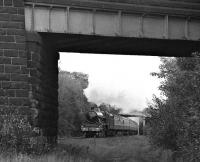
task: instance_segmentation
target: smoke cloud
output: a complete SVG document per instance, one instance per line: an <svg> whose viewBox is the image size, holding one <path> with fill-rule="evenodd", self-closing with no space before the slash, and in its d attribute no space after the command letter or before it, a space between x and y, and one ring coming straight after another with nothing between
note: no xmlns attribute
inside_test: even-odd
<svg viewBox="0 0 200 162"><path fill-rule="evenodd" d="M88 100L97 104L105 103L113 105L122 108L123 112L126 113L136 110L142 110L147 107L147 102L151 101L153 94L159 95L158 87L160 83L158 79L150 75L151 72L158 72L160 63L160 58L151 56L141 56L119 55L106 55L94 54L96 55L89 54L67 53L60 53L60 61L59 65L62 70L73 72L81 72L85 73L89 75L89 85L87 89L85 89L85 95L87 96Z"/></svg>

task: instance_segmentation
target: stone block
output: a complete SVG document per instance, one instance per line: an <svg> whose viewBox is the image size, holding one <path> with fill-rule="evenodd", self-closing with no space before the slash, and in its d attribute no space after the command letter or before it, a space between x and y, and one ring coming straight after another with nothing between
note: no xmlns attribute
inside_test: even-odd
<svg viewBox="0 0 200 162"><path fill-rule="evenodd" d="M14 36L7 36L3 35L5 36L0 35L0 42L14 42L15 41ZM1 18L1 14L0 16Z"/></svg>
<svg viewBox="0 0 200 162"><path fill-rule="evenodd" d="M9 57L18 57L18 50L12 49L8 50L4 50L4 56Z"/></svg>
<svg viewBox="0 0 200 162"><path fill-rule="evenodd" d="M27 59L23 58L12 58L12 65L27 65Z"/></svg>
<svg viewBox="0 0 200 162"><path fill-rule="evenodd" d="M0 97L4 97L5 95L5 90L4 89L0 89Z"/></svg>
<svg viewBox="0 0 200 162"><path fill-rule="evenodd" d="M0 56L0 64L11 64L11 58L9 57Z"/></svg>
<svg viewBox="0 0 200 162"><path fill-rule="evenodd" d="M18 53L20 58L27 58L27 52L24 50L19 50Z"/></svg>
<svg viewBox="0 0 200 162"><path fill-rule="evenodd" d="M29 102L28 98L16 97L10 97L9 99L9 103L10 105L21 106L29 106Z"/></svg>
<svg viewBox="0 0 200 162"><path fill-rule="evenodd" d="M3 73L4 71L4 65L0 65L0 73Z"/></svg>
<svg viewBox="0 0 200 162"><path fill-rule="evenodd" d="M12 6L13 5L12 0L4 0L4 5L7 6Z"/></svg>
<svg viewBox="0 0 200 162"><path fill-rule="evenodd" d="M11 81L18 81L27 82L28 80L28 76L24 74L11 74Z"/></svg>
<svg viewBox="0 0 200 162"><path fill-rule="evenodd" d="M24 15L10 15L10 21L16 21L23 22L24 20Z"/></svg>
<svg viewBox="0 0 200 162"><path fill-rule="evenodd" d="M4 14L6 13L1 13L0 16L0 21L9 21L10 15L8 13Z"/></svg>
<svg viewBox="0 0 200 162"><path fill-rule="evenodd" d="M20 15L24 15L24 8L18 8L17 12L19 16Z"/></svg>
<svg viewBox="0 0 200 162"><path fill-rule="evenodd" d="M6 29L0 29L0 35L6 35L7 33L6 34Z"/></svg>
<svg viewBox="0 0 200 162"><path fill-rule="evenodd" d="M13 0L14 7L23 7L24 5L24 0Z"/></svg>
<svg viewBox="0 0 200 162"><path fill-rule="evenodd" d="M4 97L0 97L0 105L7 105L8 103L8 98Z"/></svg>
<svg viewBox="0 0 200 162"><path fill-rule="evenodd" d="M7 7L3 6L5 7L0 7L0 13L5 13L14 14L18 14L18 12L17 8L9 7ZM0 6L1 6L1 5L0 4Z"/></svg>
<svg viewBox="0 0 200 162"><path fill-rule="evenodd" d="M28 97L28 90L20 89L18 90L16 90L16 97Z"/></svg>
<svg viewBox="0 0 200 162"><path fill-rule="evenodd" d="M16 35L15 38L16 43L25 43L25 37L24 36L20 36Z"/></svg>
<svg viewBox="0 0 200 162"><path fill-rule="evenodd" d="M30 71L26 66L21 66L21 74L29 74L29 70Z"/></svg>
<svg viewBox="0 0 200 162"><path fill-rule="evenodd" d="M0 73L0 80L3 81L10 81L10 74L8 74Z"/></svg>
<svg viewBox="0 0 200 162"><path fill-rule="evenodd" d="M7 89L28 89L28 83L26 82L2 82L2 88Z"/></svg>
<svg viewBox="0 0 200 162"><path fill-rule="evenodd" d="M19 50L24 50L26 47L25 43L16 43L16 47L15 48Z"/></svg>
<svg viewBox="0 0 200 162"><path fill-rule="evenodd" d="M21 73L21 67L18 65L5 65L5 73Z"/></svg>
<svg viewBox="0 0 200 162"><path fill-rule="evenodd" d="M6 21L8 22L1 21L0 24L0 28L6 28L19 29L24 29L25 27L25 26L24 22L18 22Z"/></svg>
<svg viewBox="0 0 200 162"><path fill-rule="evenodd" d="M0 56L3 56L4 53L2 49L0 49Z"/></svg>
<svg viewBox="0 0 200 162"><path fill-rule="evenodd" d="M11 29L7 29L7 35L19 35L24 36L25 34L25 33L24 29L18 29L14 28L14 30L12 27Z"/></svg>
<svg viewBox="0 0 200 162"><path fill-rule="evenodd" d="M15 97L15 90L9 89L6 91L6 96L11 97Z"/></svg>

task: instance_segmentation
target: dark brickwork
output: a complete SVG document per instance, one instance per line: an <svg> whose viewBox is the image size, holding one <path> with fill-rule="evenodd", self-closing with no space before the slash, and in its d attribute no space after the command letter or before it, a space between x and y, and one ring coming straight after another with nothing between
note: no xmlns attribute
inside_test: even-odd
<svg viewBox="0 0 200 162"><path fill-rule="evenodd" d="M16 108L21 109L26 114L30 114L36 117L33 123L36 126L40 127L44 135L52 138L48 139L56 139L57 135L58 103L58 58L59 54L46 44L47 40L43 40L38 33L26 33L25 28L24 0L0 0L0 108Z"/></svg>
<svg viewBox="0 0 200 162"><path fill-rule="evenodd" d="M27 58L22 56L21 53L26 53L25 31L24 12L20 12L25 9L24 8L23 0L0 0L0 105L1 107L20 108L29 108L28 90L29 92L28 79L28 73L24 74L22 69L25 68L27 69Z"/></svg>
<svg viewBox="0 0 200 162"><path fill-rule="evenodd" d="M43 129L43 132L45 136L54 137L57 135L57 131L58 109L58 58L59 54L47 44L49 40L43 40L41 36L39 34L35 33L27 33L28 59L28 65L30 72L29 82L31 83L32 87L33 99L36 104L35 106L39 113L36 125Z"/></svg>

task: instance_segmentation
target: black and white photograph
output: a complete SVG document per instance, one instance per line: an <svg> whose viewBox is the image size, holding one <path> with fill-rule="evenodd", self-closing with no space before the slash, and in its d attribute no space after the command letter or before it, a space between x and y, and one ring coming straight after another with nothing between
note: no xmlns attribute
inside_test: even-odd
<svg viewBox="0 0 200 162"><path fill-rule="evenodd" d="M0 162L200 162L200 0L0 0Z"/></svg>

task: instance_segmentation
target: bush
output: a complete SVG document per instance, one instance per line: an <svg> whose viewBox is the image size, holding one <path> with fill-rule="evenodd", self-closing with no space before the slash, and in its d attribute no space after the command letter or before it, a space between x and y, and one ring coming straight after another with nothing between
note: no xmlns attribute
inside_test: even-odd
<svg viewBox="0 0 200 162"><path fill-rule="evenodd" d="M40 134L37 134L34 128L30 124L30 122L27 115L22 115L22 114L17 108L16 110L8 111L6 109L6 113L1 114L0 125L0 152L4 154L7 153L14 153L39 154L43 153L43 152L48 150L48 146L46 138L42 136L37 136Z"/></svg>
<svg viewBox="0 0 200 162"><path fill-rule="evenodd" d="M152 143L157 146L162 147L165 149L177 150L178 146L177 145L177 133L178 135L177 128L178 124L172 108L166 103L157 98L154 98L154 101L155 105L149 106L149 112L151 115L151 117L148 124L151 127L147 128L149 129L149 135ZM155 107L159 107L158 109Z"/></svg>

